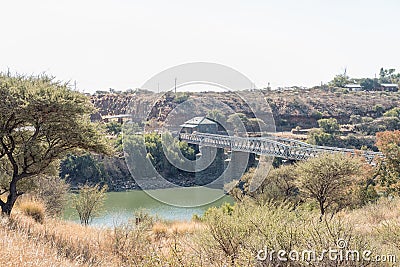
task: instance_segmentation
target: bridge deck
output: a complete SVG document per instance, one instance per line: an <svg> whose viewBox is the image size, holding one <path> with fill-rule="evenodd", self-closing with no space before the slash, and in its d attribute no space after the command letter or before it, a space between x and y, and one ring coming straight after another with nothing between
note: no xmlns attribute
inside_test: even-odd
<svg viewBox="0 0 400 267"><path fill-rule="evenodd" d="M279 157L292 160L305 160L309 158L314 157L321 153L340 153L364 156L370 164L377 157L383 158L383 154L379 152L340 148L335 147L317 146L312 145L296 140L286 138L268 137L235 137L223 135L200 133L189 134L187 133L180 133L180 139L185 142L204 146L207 146L229 149L233 151L239 151L252 153L260 155Z"/></svg>

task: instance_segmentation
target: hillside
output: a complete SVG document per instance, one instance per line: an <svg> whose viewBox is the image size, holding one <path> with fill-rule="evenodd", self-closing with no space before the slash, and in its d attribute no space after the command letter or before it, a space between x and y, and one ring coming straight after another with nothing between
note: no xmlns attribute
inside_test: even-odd
<svg viewBox="0 0 400 267"><path fill-rule="evenodd" d="M386 111L394 107L400 106L400 93L396 92L381 92L377 91L363 92L351 92L341 89L325 89L316 88L312 89L301 89L290 91L283 91L263 90L262 92L272 111L277 129L277 131L288 131L297 126L304 128L318 127L317 120L321 118L327 118L332 117L337 119L340 124L345 124L349 123L351 115L358 115L362 117L378 118ZM248 108L238 96L230 92L179 93L175 94L167 93L163 95L139 92L129 94L100 94L91 96L92 102L99 110L99 114L103 115L108 115L125 114L131 112L136 114L141 113L154 104L154 106L150 113L150 118L154 118L160 121L164 121L168 113L180 103L184 102L188 98L200 99L201 98L212 98L222 102L231 108L236 112L240 112L251 116ZM204 109L206 113L210 107L205 106Z"/></svg>
<svg viewBox="0 0 400 267"><path fill-rule="evenodd" d="M263 90L264 99L269 105L259 105L257 110L266 113L272 113L275 121L277 134L286 137L305 140L309 138L312 144L361 149L365 148L376 151L375 140L375 134L379 131L400 129L400 121L399 117L389 117L382 115L387 111L395 107L400 107L400 92L380 92L376 91L364 92L351 92L341 89L315 89L303 89L279 91ZM237 94L231 92L175 93L156 94L146 91L137 91L128 93L104 93L92 95L91 100L99 112L92 117L100 121L102 116L124 114L135 114L144 119L137 121L151 120L146 129L151 130L152 125L158 125L164 122L170 112L180 104L190 102L190 112L184 116L192 118L196 114L206 114L215 108L212 101L221 102L233 112L243 113L250 118L254 116L248 106ZM90 178L92 182L106 183L112 191L117 191L138 188L128 169L120 147L118 155L103 158L92 155L72 157L62 163L62 173L74 187ZM340 125L342 131L333 136L318 132L311 138L313 130L308 129L319 128L317 121L322 118L335 118ZM174 183L186 186L194 186L194 180L192 176L186 173L172 173L169 177ZM119 129L115 133L111 133L119 147L122 140L118 133ZM297 134L289 133L296 127ZM108 127L119 127L109 123Z"/></svg>

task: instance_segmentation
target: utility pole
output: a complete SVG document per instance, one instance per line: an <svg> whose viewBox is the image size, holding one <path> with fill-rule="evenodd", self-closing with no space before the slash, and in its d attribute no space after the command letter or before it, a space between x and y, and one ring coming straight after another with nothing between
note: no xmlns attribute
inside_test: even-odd
<svg viewBox="0 0 400 267"><path fill-rule="evenodd" d="M174 90L176 95L176 90L177 78L175 76L175 85Z"/></svg>

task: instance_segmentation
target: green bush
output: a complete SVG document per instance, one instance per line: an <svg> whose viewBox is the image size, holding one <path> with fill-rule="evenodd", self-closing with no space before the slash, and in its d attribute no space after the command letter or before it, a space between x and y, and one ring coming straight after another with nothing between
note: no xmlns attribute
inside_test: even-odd
<svg viewBox="0 0 400 267"><path fill-rule="evenodd" d="M358 184L362 179L364 167L362 161L358 158L354 158L340 153L330 154L327 153L300 163L297 166L299 177L296 182L303 196L310 199L316 200L319 204L321 216L325 214L329 210L334 212L352 204Z"/></svg>
<svg viewBox="0 0 400 267"><path fill-rule="evenodd" d="M340 127L336 119L334 118L330 118L328 119L322 119L318 120L318 124L319 126L323 131L324 132L330 134L334 134L338 132Z"/></svg>
<svg viewBox="0 0 400 267"><path fill-rule="evenodd" d="M264 203L271 200L280 202L283 201L289 201L295 204L299 201L298 194L298 189L294 183L294 182L297 177L296 170L294 165L281 165L280 167L269 170L262 167L256 173L256 169L252 168L241 177L240 181L236 187L230 191L231 196L238 200L242 200L246 196L250 197L258 203ZM250 192L250 185L253 180L261 181L261 185L254 191Z"/></svg>
<svg viewBox="0 0 400 267"><path fill-rule="evenodd" d="M393 117L400 118L400 109L399 107L395 107L387 111L383 114L386 117Z"/></svg>
<svg viewBox="0 0 400 267"><path fill-rule="evenodd" d="M82 225L88 225L92 218L99 213L104 203L105 197L105 193L109 187L103 186L101 189L99 185L91 186L87 185L80 186L78 193L74 196L73 200L73 204L79 216Z"/></svg>
<svg viewBox="0 0 400 267"><path fill-rule="evenodd" d="M307 142L314 145L323 146L336 146L337 144L337 140L335 136L333 134L327 133L323 131L318 129L319 130L313 130L308 133Z"/></svg>
<svg viewBox="0 0 400 267"><path fill-rule="evenodd" d="M180 104L184 102L190 97L189 93L185 92L179 92L181 93L177 93L173 101L178 104Z"/></svg>

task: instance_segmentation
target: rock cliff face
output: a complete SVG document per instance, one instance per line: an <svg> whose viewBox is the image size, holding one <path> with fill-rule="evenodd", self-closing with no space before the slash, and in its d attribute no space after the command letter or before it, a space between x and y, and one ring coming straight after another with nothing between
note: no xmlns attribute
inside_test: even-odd
<svg viewBox="0 0 400 267"><path fill-rule="evenodd" d="M272 112L275 122L278 131L286 131L298 126L305 128L317 127L317 120L324 117L333 117L337 119L339 123L344 124L348 123L351 115L357 115L375 118L381 116L382 112L400 105L400 93L386 92L355 92L331 91L315 88L317 89L307 89L292 91L270 91L266 90L262 91L266 102L268 103L270 107L263 107L265 112ZM252 112L239 96L233 93L229 92L218 93L214 92L198 93L158 94L136 92L131 94L110 94L94 95L91 97L93 104L99 109L99 114L93 116L93 118L100 118L100 115L112 115L133 113L134 114L140 114L143 118L152 119L162 122L166 119L168 113L185 100L190 99L197 102L195 109L199 109L206 114L213 107L208 105L204 99L209 98L219 101L225 104L235 112L240 112L245 114L249 117L253 117ZM205 102L203 107L201 101Z"/></svg>

